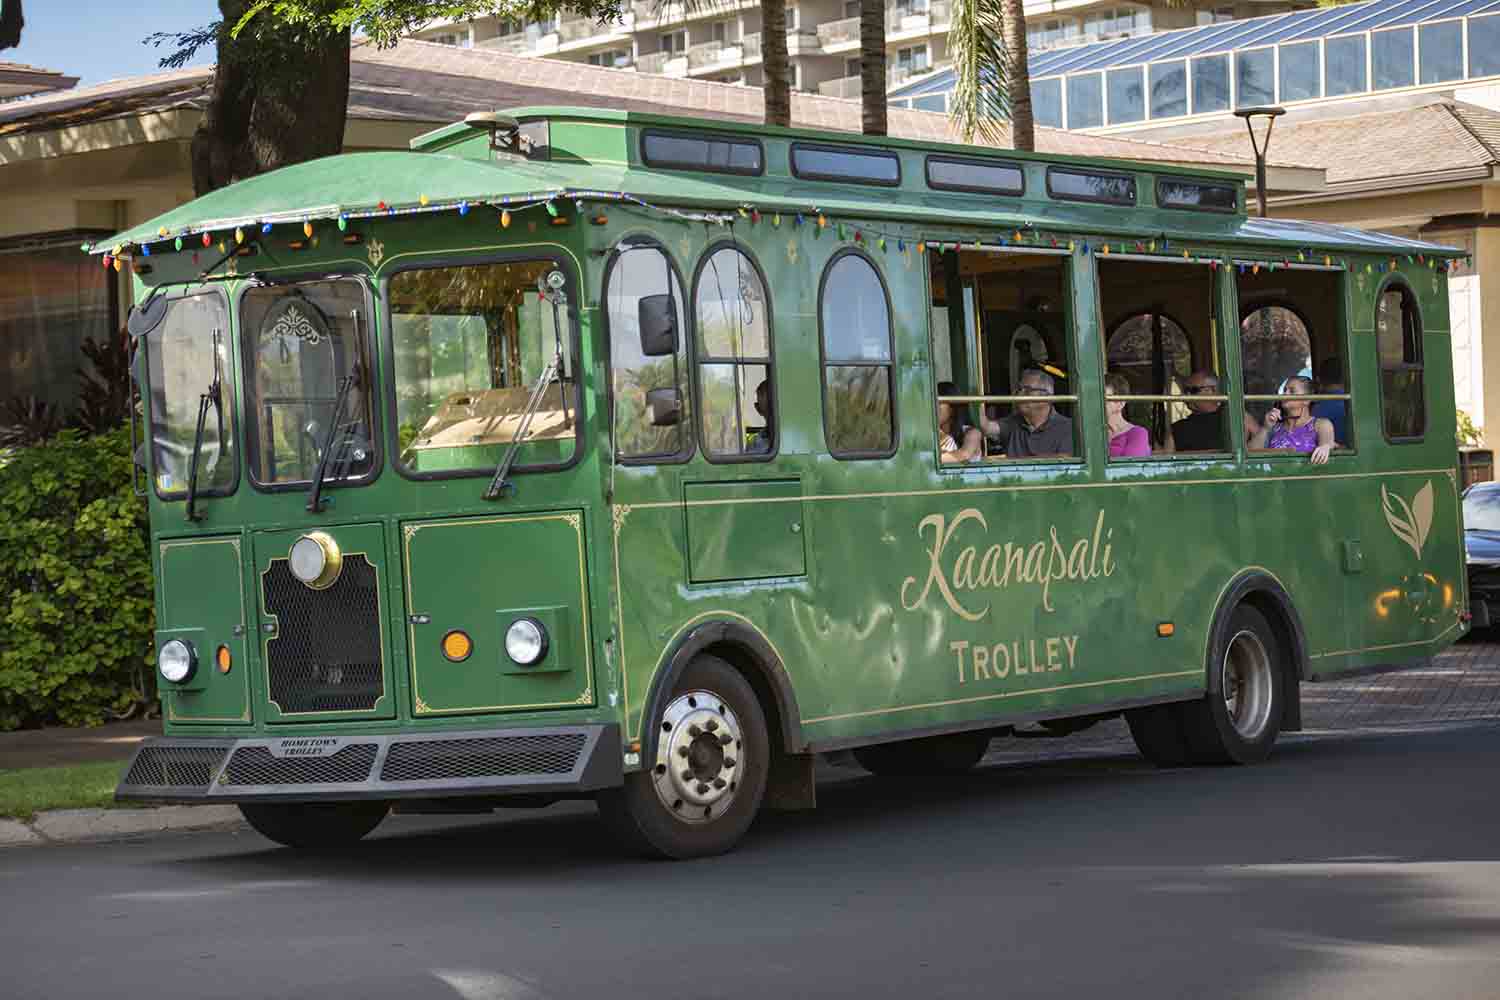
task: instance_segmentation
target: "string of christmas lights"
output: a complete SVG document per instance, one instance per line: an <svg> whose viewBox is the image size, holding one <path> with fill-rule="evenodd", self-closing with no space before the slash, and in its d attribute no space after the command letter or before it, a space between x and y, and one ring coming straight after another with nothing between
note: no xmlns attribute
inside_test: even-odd
<svg viewBox="0 0 1500 1000"><path fill-rule="evenodd" d="M1017 228L988 235L973 232L933 234L927 227L915 234L910 227L887 228L860 221L833 218L815 204L805 209L764 211L748 203L723 211L694 211L656 204L628 192L562 187L527 193L435 201L424 194L415 202L346 208L336 205L256 216L209 220L173 230L163 226L158 231L158 240L127 244L118 243L103 252L105 266L121 270L121 259L170 251L179 252L195 241L208 248L217 240L220 252L227 252L231 232L235 247L244 245L247 229L270 237L278 226L298 226L303 239L313 239L317 223L334 223L342 234L355 221L455 212L464 218L480 207L497 212L500 227L509 228L514 214L542 207L553 221L568 221L560 214L570 201L578 216L583 216L588 202L619 203L682 222L724 226L745 222L798 229L808 226L816 239L831 227L839 240L888 252L893 242L898 253L1010 247L1040 248L1100 255L1129 254L1178 259L1215 268L1234 265L1241 273L1292 267L1291 254L1255 262L1232 262L1230 253L1174 245L1165 233L1156 238L1121 239L1040 230L1031 222L1021 222ZM1348 258L1308 246L1297 250L1294 262L1355 271L1362 269ZM1404 255L1408 265L1455 271L1462 261L1419 253ZM1402 265L1398 256L1390 256L1381 270L1396 271ZM98 252L105 243L84 243L83 252ZM1374 274L1375 264L1366 261L1362 270ZM303 245L294 240L289 246L300 250Z"/></svg>

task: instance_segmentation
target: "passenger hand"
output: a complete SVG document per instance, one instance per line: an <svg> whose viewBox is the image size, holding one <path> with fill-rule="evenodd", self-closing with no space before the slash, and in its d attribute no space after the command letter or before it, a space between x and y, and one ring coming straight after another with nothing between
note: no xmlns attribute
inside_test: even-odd
<svg viewBox="0 0 1500 1000"><path fill-rule="evenodd" d="M1311 452L1310 459L1311 464L1318 465L1324 464L1328 461L1333 445L1319 445Z"/></svg>
<svg viewBox="0 0 1500 1000"><path fill-rule="evenodd" d="M1279 407L1272 407L1265 415L1265 423L1268 427L1276 424L1280 422L1282 418L1282 414Z"/></svg>

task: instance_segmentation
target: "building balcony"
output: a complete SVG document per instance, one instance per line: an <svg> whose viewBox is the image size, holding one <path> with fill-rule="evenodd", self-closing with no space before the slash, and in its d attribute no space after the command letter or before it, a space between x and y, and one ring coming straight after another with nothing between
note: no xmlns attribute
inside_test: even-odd
<svg viewBox="0 0 1500 1000"><path fill-rule="evenodd" d="M687 22L718 18L742 10L759 8L761 0L714 0L708 3L685 4L680 0L634 0L630 8L634 15L636 30L664 27Z"/></svg>
<svg viewBox="0 0 1500 1000"><path fill-rule="evenodd" d="M818 92L821 96L849 99L860 99L862 92L862 81L859 75L823 81L818 84Z"/></svg>
<svg viewBox="0 0 1500 1000"><path fill-rule="evenodd" d="M689 71L696 69L717 64L728 59L730 53L733 53L737 60L739 48L737 45L726 45L724 41L717 40L689 46L686 50Z"/></svg>
<svg viewBox="0 0 1500 1000"><path fill-rule="evenodd" d="M689 72L689 62L685 52L656 52L639 56L635 61L637 72L675 77L686 77Z"/></svg>
<svg viewBox="0 0 1500 1000"><path fill-rule="evenodd" d="M587 18L564 20L558 28L559 44L566 44L597 36L601 38L628 33L629 27L622 23L597 21Z"/></svg>
<svg viewBox="0 0 1500 1000"><path fill-rule="evenodd" d="M929 4L888 5L885 14L885 31L888 39L900 36L925 35L940 31L945 33L951 20L952 0L935 0ZM860 17L851 17L822 23L817 28L818 38L825 48L850 50L858 47L860 39Z"/></svg>
<svg viewBox="0 0 1500 1000"><path fill-rule="evenodd" d="M908 67L890 66L887 70L887 89L892 88L905 83L912 79L932 72L933 66L924 63Z"/></svg>
<svg viewBox="0 0 1500 1000"><path fill-rule="evenodd" d="M860 38L860 17L852 17L821 23L817 28L817 35L824 46L832 46L850 42L858 43Z"/></svg>
<svg viewBox="0 0 1500 1000"><path fill-rule="evenodd" d="M535 46L537 38L526 33L516 33L483 40L476 43L476 47L509 55L529 55Z"/></svg>

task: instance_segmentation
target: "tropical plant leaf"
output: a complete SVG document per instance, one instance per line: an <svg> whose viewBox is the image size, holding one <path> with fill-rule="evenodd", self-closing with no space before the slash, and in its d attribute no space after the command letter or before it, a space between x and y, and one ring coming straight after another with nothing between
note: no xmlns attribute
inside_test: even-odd
<svg viewBox="0 0 1500 1000"><path fill-rule="evenodd" d="M1433 516L1434 502L1434 491L1430 480L1415 494L1411 505L1413 526L1419 557L1429 534Z"/></svg>
<svg viewBox="0 0 1500 1000"><path fill-rule="evenodd" d="M1416 539L1409 507L1399 495L1389 493L1383 484L1381 488L1383 510L1388 524L1398 538L1410 546L1420 559L1421 548ZM1397 505L1403 509L1398 511Z"/></svg>

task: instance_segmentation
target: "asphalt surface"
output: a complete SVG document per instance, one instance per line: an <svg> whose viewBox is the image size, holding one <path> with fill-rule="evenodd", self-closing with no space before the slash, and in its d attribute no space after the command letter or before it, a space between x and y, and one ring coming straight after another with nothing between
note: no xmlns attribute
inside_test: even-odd
<svg viewBox="0 0 1500 1000"><path fill-rule="evenodd" d="M1156 771L1138 760L1112 724L1066 740L1002 740L975 774L945 781L887 782L842 768L820 785L817 812L765 816L734 855L674 865L621 859L586 803L461 820L395 817L358 848L321 858L274 848L251 831L171 836L119 844L15 849L0 854L1 995L8 997L460 997L464 998L860 996L1363 997L1500 997L1500 644L1464 643L1420 671L1305 689L1309 732L1286 738L1262 767Z"/></svg>

